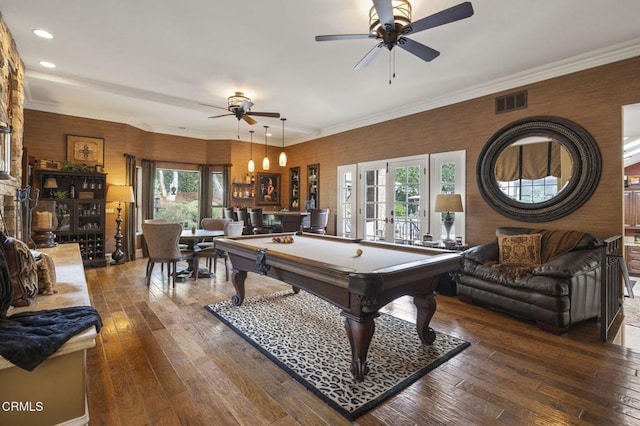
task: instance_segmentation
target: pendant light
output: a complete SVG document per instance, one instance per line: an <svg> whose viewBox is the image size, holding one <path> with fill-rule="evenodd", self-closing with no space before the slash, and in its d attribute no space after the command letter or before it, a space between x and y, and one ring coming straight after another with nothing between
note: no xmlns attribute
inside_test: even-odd
<svg viewBox="0 0 640 426"><path fill-rule="evenodd" d="M287 118L281 118L282 124L282 150L279 156L279 164L281 167L285 167L287 163L287 158L286 154L284 150L284 127L286 119Z"/></svg>
<svg viewBox="0 0 640 426"><path fill-rule="evenodd" d="M265 155L263 159L263 163L262 167L264 171L269 170L270 166L269 157L268 159L267 152L267 133L269 126L266 125L264 126L265 130Z"/></svg>
<svg viewBox="0 0 640 426"><path fill-rule="evenodd" d="M250 147L250 159L248 163L248 171L250 172L254 172L255 168L255 164L252 158L252 143L254 130L250 130L249 132L251 136Z"/></svg>

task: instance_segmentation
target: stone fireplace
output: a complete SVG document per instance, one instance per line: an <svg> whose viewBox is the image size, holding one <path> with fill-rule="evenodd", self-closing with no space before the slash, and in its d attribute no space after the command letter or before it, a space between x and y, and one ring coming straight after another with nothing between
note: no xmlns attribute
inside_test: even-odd
<svg viewBox="0 0 640 426"><path fill-rule="evenodd" d="M23 151L23 140L24 118L23 112L24 98L24 65L20 57L11 34L0 14L0 127L11 127L11 147L10 170L7 179L0 179L0 230L6 231L7 235L23 239L28 236L23 235L23 231L19 229L22 221L19 216L24 212L16 202L16 191L23 187L23 180L27 181L23 168L23 156L26 157Z"/></svg>

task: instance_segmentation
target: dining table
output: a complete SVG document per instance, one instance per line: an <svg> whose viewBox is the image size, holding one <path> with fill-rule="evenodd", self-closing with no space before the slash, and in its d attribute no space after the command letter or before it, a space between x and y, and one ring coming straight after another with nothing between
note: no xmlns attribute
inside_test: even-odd
<svg viewBox="0 0 640 426"><path fill-rule="evenodd" d="M201 247L197 244L200 242L211 242L215 238L224 236L224 230L191 229L186 229L181 232L180 239L180 244L186 244L186 250L196 252L200 251ZM207 268L200 268L196 264L196 257L194 256L193 260L189 262L189 266L187 269L177 272L176 277L178 280L183 281L193 273L195 267L199 268L198 277L207 278L211 277L213 274Z"/></svg>

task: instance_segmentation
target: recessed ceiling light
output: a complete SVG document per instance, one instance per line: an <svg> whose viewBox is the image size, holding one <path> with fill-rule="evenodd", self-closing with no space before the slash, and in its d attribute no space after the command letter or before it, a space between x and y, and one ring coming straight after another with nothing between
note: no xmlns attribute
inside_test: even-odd
<svg viewBox="0 0 640 426"><path fill-rule="evenodd" d="M47 68L56 68L56 65L50 62L44 61L40 61L40 65Z"/></svg>
<svg viewBox="0 0 640 426"><path fill-rule="evenodd" d="M45 30L41 29L36 29L32 32L36 35L42 38L48 39L52 39L53 37L53 35L49 32Z"/></svg>

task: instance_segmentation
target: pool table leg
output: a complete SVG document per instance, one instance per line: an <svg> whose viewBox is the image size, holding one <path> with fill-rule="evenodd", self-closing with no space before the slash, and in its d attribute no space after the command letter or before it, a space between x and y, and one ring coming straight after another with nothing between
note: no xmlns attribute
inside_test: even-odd
<svg viewBox="0 0 640 426"><path fill-rule="evenodd" d="M369 315L363 318L356 317L344 312L341 313L345 318L345 328L347 332L352 352L351 372L357 382L362 382L369 369L366 360L368 351L375 328L374 318L379 314Z"/></svg>
<svg viewBox="0 0 640 426"><path fill-rule="evenodd" d="M417 319L416 323L418 336L424 344L430 345L435 341L436 335L434 330L429 325L432 318L436 310L436 302L434 293L422 296L414 296L414 304L417 309Z"/></svg>
<svg viewBox="0 0 640 426"><path fill-rule="evenodd" d="M237 293L232 297L231 301L234 306L240 306L243 302L245 298L245 282L247 275L247 271L243 271L232 268L232 283Z"/></svg>

